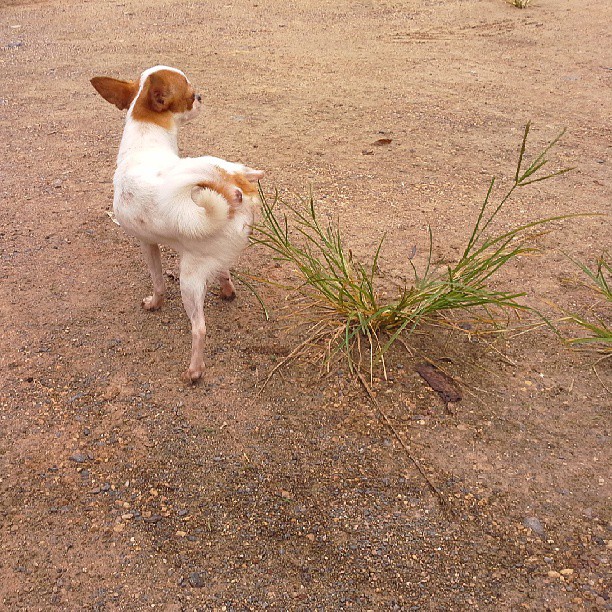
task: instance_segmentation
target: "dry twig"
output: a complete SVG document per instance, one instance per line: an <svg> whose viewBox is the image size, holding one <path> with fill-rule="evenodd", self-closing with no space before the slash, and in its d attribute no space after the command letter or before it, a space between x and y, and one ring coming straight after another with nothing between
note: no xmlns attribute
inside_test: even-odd
<svg viewBox="0 0 612 612"><path fill-rule="evenodd" d="M437 498L442 508L454 515L454 510L448 501L441 492L432 482L420 464L412 454L410 449L401 436L389 418L382 409L376 397L373 393L367 382L360 371L356 371L356 375L367 394L370 400L375 407L383 422L393 434L402 447L411 462L423 478L431 491Z"/></svg>

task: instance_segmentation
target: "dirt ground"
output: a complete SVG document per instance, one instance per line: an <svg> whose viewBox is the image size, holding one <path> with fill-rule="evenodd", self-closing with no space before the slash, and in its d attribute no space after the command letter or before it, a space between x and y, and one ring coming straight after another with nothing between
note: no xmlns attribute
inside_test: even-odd
<svg viewBox="0 0 612 612"><path fill-rule="evenodd" d="M169 298L162 312L147 313L139 307L150 281L136 244L109 220L114 165L124 115L101 99L87 81L97 74L131 79L158 62L182 68L202 93L207 111L180 134L185 155L212 154L267 170L264 190L305 195L312 185L322 213L337 216L355 255L367 258L384 230L388 236L380 267L391 280L406 274L412 245L417 245L416 264L423 264L430 222L439 263L457 260L492 175L512 177L523 124L533 120L532 152L567 127L567 134L551 155L551 167L576 166L575 172L528 188L507 208L503 225L572 212L609 212L611 192L612 6L608 0L536 0L524 11L499 0L392 0L193 1L4 0L0 9L1 240L2 384L0 423L0 608L4 610L571 610L610 609L611 359L592 368L596 355L572 352L545 330L493 342L435 331L413 338L416 348L461 381L464 397L451 414L413 370L419 360L400 348L389 356L389 380L373 381L381 408L450 507L443 508L375 407L341 363L323 377L315 357L285 366L262 391L262 381L302 338L299 328L287 328L287 297L277 288L258 286L273 316L266 322L254 296L242 286L237 301L227 304L211 294L207 302L206 374L202 384L187 388L178 377L187 364L190 336L176 281L169 280ZM554 306L585 311L593 294L566 279L577 275L563 253L589 262L612 244L609 219L586 217L561 222L538 240L542 255L521 259L500 276L496 286L526 291L529 302L556 317ZM261 247L247 250L238 269L282 281L290 274ZM166 267L176 269L174 254L166 251Z"/></svg>

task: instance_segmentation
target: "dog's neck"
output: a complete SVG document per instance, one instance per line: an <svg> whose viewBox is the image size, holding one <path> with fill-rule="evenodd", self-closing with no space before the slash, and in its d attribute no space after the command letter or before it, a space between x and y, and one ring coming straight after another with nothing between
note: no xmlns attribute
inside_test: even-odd
<svg viewBox="0 0 612 612"><path fill-rule="evenodd" d="M124 159L140 152L150 153L156 151L162 151L166 154L171 153L178 155L178 145L177 141L178 133L178 126L174 121L170 130L155 124L144 121L135 120L131 115L131 109L127 117L118 155L118 163L121 163Z"/></svg>

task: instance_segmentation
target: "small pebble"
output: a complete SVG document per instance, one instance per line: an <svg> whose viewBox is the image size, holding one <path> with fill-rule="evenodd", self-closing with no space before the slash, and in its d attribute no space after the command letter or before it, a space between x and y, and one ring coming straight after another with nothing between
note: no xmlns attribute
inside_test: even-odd
<svg viewBox="0 0 612 612"><path fill-rule="evenodd" d="M147 523L156 523L162 520L161 516L157 514L147 517L143 517L143 521Z"/></svg>
<svg viewBox="0 0 612 612"><path fill-rule="evenodd" d="M88 459L87 455L81 452L75 452L69 459L77 463L85 463Z"/></svg>
<svg viewBox="0 0 612 612"><path fill-rule="evenodd" d="M524 519L524 525L533 531L538 535L543 536L545 535L545 530L542 524L538 518L534 517L528 517Z"/></svg>
<svg viewBox="0 0 612 612"><path fill-rule="evenodd" d="M191 572L188 577L188 581L191 586L195 588L200 588L204 587L205 583L203 576L198 572Z"/></svg>

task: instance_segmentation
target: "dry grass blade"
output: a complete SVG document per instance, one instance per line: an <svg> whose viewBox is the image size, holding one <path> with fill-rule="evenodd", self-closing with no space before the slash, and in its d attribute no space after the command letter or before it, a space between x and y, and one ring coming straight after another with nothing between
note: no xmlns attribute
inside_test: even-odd
<svg viewBox="0 0 612 612"><path fill-rule="evenodd" d="M320 325L315 325L310 331L309 335L304 341L300 343L270 371L268 375L257 392L257 396L260 395L276 372L282 367L291 361L299 357L302 352L310 345L318 341L321 332ZM325 332L323 336L327 335Z"/></svg>

